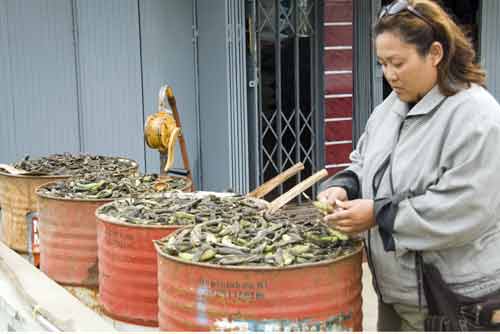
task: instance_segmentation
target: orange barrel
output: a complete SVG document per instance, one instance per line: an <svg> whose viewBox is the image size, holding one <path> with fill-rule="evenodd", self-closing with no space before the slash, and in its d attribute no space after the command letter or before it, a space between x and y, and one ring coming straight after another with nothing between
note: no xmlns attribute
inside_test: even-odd
<svg viewBox="0 0 500 334"><path fill-rule="evenodd" d="M69 176L31 176L13 175L0 171L0 203L2 215L2 238L4 243L9 247L17 251L26 253L31 248L35 248L35 245L28 245L30 237L28 234L31 226L27 225L32 223L29 218L36 218L37 206L35 191L37 187L45 183L69 178Z"/></svg>
<svg viewBox="0 0 500 334"><path fill-rule="evenodd" d="M97 240L97 220L95 216L95 210L100 206L113 200L107 199L96 200L74 199L65 199L48 196L37 190L39 209L40 259L40 269L51 278L61 284L92 287L96 287L98 283Z"/></svg>
<svg viewBox="0 0 500 334"><path fill-rule="evenodd" d="M157 327L158 323L157 318L158 310L157 301L158 297L156 253L152 241L165 237L176 230L181 226L156 226L132 224L120 221L112 217L98 214L98 228L97 233L98 239L99 275L99 300L106 314L114 319L139 325Z"/></svg>
<svg viewBox="0 0 500 334"><path fill-rule="evenodd" d="M310 264L297 265L281 268L224 266L188 262L164 253L157 246L158 260L159 310L159 328L163 331L244 331L362 331L361 264L362 256L362 247L360 243L355 253L337 259Z"/></svg>

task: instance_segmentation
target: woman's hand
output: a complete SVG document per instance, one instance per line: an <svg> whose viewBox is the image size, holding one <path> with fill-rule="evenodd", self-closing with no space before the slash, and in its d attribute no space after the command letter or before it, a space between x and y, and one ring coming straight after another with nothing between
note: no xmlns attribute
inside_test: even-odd
<svg viewBox="0 0 500 334"><path fill-rule="evenodd" d="M333 213L324 217L324 221L329 224L330 224L336 229L347 234L356 234L368 230L375 225L374 208L374 201L367 199L356 199L358 200L346 201L336 201L337 207L343 210L337 210Z"/></svg>
<svg viewBox="0 0 500 334"><path fill-rule="evenodd" d="M327 189L318 194L318 200L321 202L327 203L333 205L331 206L335 206L336 201L345 201L348 199L346 190L344 188L340 187L331 187Z"/></svg>

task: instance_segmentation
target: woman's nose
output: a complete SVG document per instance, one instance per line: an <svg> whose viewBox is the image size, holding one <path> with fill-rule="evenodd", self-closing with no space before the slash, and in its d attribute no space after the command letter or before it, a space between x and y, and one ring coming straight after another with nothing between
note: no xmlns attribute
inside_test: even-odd
<svg viewBox="0 0 500 334"><path fill-rule="evenodd" d="M397 80L397 76L394 70L393 71L390 67L386 67L384 70L384 73L387 81L389 82L393 82Z"/></svg>

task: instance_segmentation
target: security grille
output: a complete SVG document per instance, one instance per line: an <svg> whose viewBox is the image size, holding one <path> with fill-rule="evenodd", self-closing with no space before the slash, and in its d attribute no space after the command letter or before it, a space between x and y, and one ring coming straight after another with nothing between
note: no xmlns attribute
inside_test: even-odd
<svg viewBox="0 0 500 334"><path fill-rule="evenodd" d="M255 34L255 42L254 46L257 89L255 102L256 118L255 116L257 150L255 159L257 171L257 182L261 184L298 162L303 162L305 167L300 176L293 178L274 191L269 197L275 197L284 192L319 168L318 150L323 151L318 145L320 133L319 128L320 107L318 89L318 79L321 74L318 64L318 56L321 46L317 31L318 23L318 10L317 1L311 0L255 0L254 5L255 24L253 26ZM249 42L254 41L250 35Z"/></svg>

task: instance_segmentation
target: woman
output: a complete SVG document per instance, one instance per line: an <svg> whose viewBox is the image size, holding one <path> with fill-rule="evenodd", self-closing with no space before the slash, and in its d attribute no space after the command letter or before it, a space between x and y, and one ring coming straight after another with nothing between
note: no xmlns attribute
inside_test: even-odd
<svg viewBox="0 0 500 334"><path fill-rule="evenodd" d="M498 153L500 142L500 106L484 87L485 73L476 62L473 47L460 29L440 6L429 0L399 1L384 7L374 28L376 54L385 76L394 91L373 111L355 151L351 155L352 165L325 182L318 199L337 205L339 209L324 219L342 232L353 234L364 232L369 264L374 278L374 285L379 297L378 330L424 330L424 322L437 319L441 322L431 330L454 329L458 327L446 327L455 320L455 307L450 317L433 318L427 316L430 308L434 317L436 305L427 302L428 285L423 286L422 263L436 267L445 284L441 290L455 294L461 298L485 298L500 290L500 160Z"/></svg>

